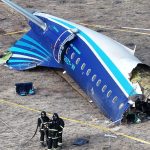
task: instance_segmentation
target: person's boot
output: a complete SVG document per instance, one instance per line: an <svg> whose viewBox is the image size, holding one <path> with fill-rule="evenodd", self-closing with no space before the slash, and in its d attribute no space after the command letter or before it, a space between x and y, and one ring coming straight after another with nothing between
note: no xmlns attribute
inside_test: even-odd
<svg viewBox="0 0 150 150"><path fill-rule="evenodd" d="M43 141L40 142L42 147L45 147L45 145Z"/></svg>

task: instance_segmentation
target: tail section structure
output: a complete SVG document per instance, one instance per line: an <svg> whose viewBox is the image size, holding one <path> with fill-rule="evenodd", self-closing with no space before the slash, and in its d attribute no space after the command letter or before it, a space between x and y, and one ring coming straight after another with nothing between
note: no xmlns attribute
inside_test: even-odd
<svg viewBox="0 0 150 150"><path fill-rule="evenodd" d="M46 45L46 42L43 42L44 40L43 34L45 33L47 29L47 25L43 20L29 12L13 2L9 0L2 0L5 4L12 8L23 15L24 16L29 19L30 23L31 24L33 25L33 29L34 28L38 29L36 34L34 30L33 32L32 25L31 28L31 30L27 33L10 48L9 47L8 53L12 54L12 56L11 57L7 57L8 60L6 60L6 57L1 58L2 61L0 61L6 63L10 68L18 70L24 70L36 67L37 66L41 66L52 67L61 68L61 65L56 62L52 56L52 50L49 44ZM42 32L41 36L40 34L39 36L38 32Z"/></svg>
<svg viewBox="0 0 150 150"><path fill-rule="evenodd" d="M6 63L8 67L9 67L16 70L25 70L36 67L37 66L41 66L57 68L61 68L61 65L56 62L52 55L52 49L51 51L50 47L46 46L46 44L43 44L42 37L36 34L31 30L27 33L10 48L9 48L8 52L9 50L12 54L12 56L8 59Z"/></svg>

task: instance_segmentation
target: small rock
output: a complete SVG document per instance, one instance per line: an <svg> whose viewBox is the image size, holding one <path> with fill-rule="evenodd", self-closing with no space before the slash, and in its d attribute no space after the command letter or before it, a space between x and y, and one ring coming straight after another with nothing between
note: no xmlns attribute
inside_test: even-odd
<svg viewBox="0 0 150 150"><path fill-rule="evenodd" d="M0 14L0 21L6 20L6 17L4 15Z"/></svg>
<svg viewBox="0 0 150 150"><path fill-rule="evenodd" d="M119 4L123 2L120 0L118 0L113 3L115 4Z"/></svg>

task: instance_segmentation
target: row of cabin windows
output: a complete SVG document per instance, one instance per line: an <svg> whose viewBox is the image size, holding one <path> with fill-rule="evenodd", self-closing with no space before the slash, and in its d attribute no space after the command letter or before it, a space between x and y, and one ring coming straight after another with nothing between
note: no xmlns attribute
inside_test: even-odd
<svg viewBox="0 0 150 150"><path fill-rule="evenodd" d="M86 76L89 76L92 71L92 69L87 69L86 74ZM99 87L102 81L100 80L102 79L98 79L96 83L96 86ZM93 82L96 80L97 76L95 73L92 77L91 81L92 79L92 83ZM104 85L102 88L102 92L104 93L106 91L107 87L107 85ZM110 89L107 93L107 98L109 98L111 96L112 92ZM113 103L116 103L118 99L118 98L116 95L112 100ZM81 68L82 71L85 69L86 65L85 63L82 63ZM81 59L79 58L77 58L75 63L77 64L75 65L78 65ZM71 55L71 59L74 59L75 55L74 51ZM119 106L119 110L120 108L121 110L124 105L122 102Z"/></svg>

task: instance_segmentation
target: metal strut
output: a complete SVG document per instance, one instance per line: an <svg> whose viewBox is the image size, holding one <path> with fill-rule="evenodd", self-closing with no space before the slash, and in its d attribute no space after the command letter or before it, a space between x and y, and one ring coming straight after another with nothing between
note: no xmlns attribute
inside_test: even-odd
<svg viewBox="0 0 150 150"><path fill-rule="evenodd" d="M3 2L7 5L14 9L15 10L20 13L34 23L45 31L47 27L46 23L45 23L40 19L36 16L35 16L31 13L30 13L26 10L21 7L13 2L9 0L0 0Z"/></svg>

